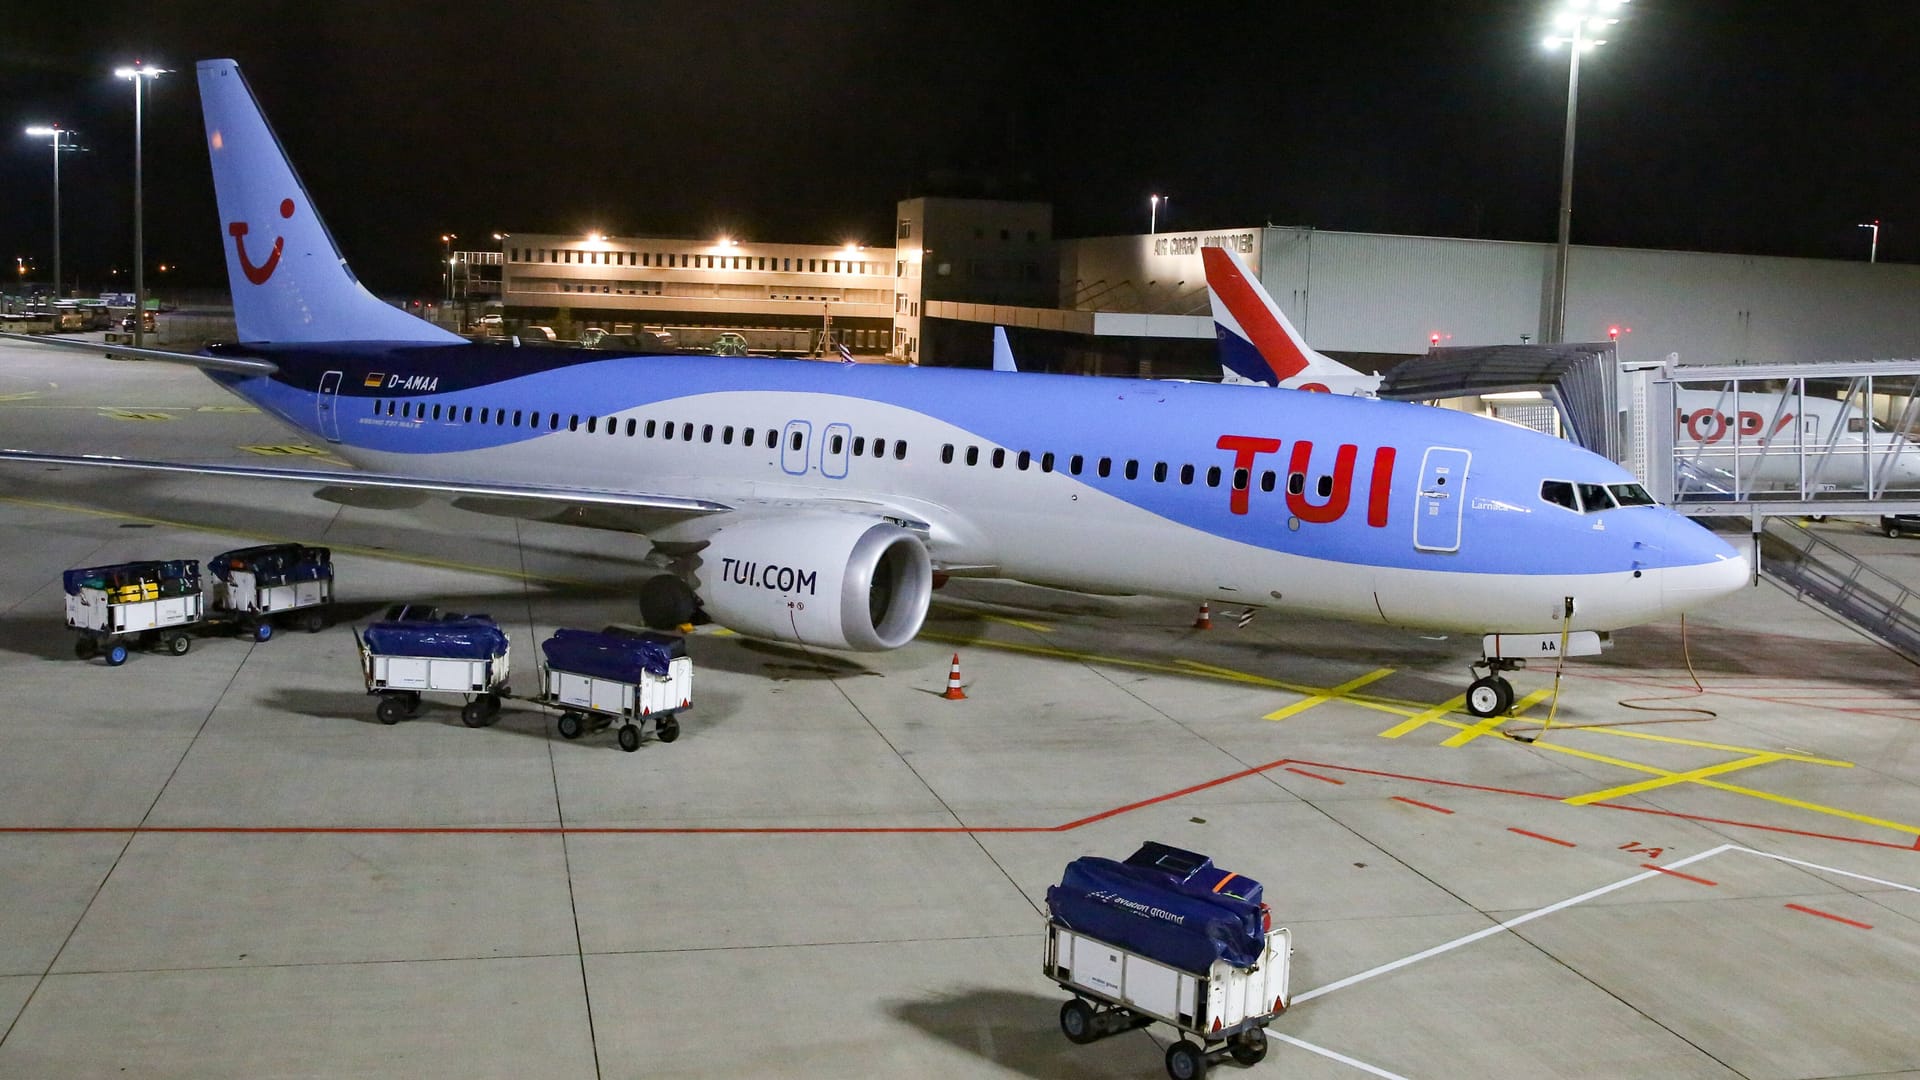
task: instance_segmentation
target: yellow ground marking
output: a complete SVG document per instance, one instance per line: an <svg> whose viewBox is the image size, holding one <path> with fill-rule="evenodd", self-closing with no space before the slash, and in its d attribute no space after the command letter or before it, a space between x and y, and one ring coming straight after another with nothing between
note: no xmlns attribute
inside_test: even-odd
<svg viewBox="0 0 1920 1080"><path fill-rule="evenodd" d="M305 445L288 444L286 445L244 445L236 448L262 456L324 456L329 452L324 449Z"/></svg>
<svg viewBox="0 0 1920 1080"><path fill-rule="evenodd" d="M1444 747L1455 748L1466 745L1474 739L1486 735L1496 733L1497 729L1508 721L1522 717L1528 710L1551 697L1552 689L1540 689L1532 692L1515 704L1508 713L1488 717L1444 740L1440 745Z"/></svg>
<svg viewBox="0 0 1920 1080"><path fill-rule="evenodd" d="M1308 696L1302 700L1265 715L1263 719L1276 722L1333 700L1346 698L1351 692L1394 673L1395 669L1381 668L1322 692Z"/></svg>
<svg viewBox="0 0 1920 1080"><path fill-rule="evenodd" d="M1448 699L1440 704L1414 714L1407 721L1379 733L1379 737L1397 739L1429 723L1437 723L1458 728L1465 729L1465 725L1443 719L1449 714L1465 706L1465 694Z"/></svg>
<svg viewBox="0 0 1920 1080"><path fill-rule="evenodd" d="M102 414L110 418L133 421L164 421L174 419L165 412L151 411L139 411L116 408L107 408L102 410Z"/></svg>
<svg viewBox="0 0 1920 1080"><path fill-rule="evenodd" d="M1885 828L1900 832L1920 834L1920 826L1906 824L1855 813L1790 797L1711 780L1696 781L1703 786L1751 797L1824 815L1832 816L1872 826Z"/></svg>
<svg viewBox="0 0 1920 1080"><path fill-rule="evenodd" d="M258 413L260 409L249 405L205 405L197 407L194 411L202 413Z"/></svg>
<svg viewBox="0 0 1920 1080"><path fill-rule="evenodd" d="M1047 625L1032 621L981 613L980 617L988 621L996 622L1039 633L1053 633L1053 628Z"/></svg>
<svg viewBox="0 0 1920 1080"><path fill-rule="evenodd" d="M1759 753L1747 757L1683 772L1674 772L1652 779L1570 797L1561 801L1571 805L1579 806L1608 801L1680 783L1691 782L1780 760L1780 756L1770 753Z"/></svg>
<svg viewBox="0 0 1920 1080"><path fill-rule="evenodd" d="M414 555L388 550L329 542L327 546L334 552L399 563L478 574L532 583L590 588L602 587L603 583L529 573ZM0 496L0 503L10 504L115 520L128 521L184 530L270 542L284 542L285 535L195 523L9 496Z"/></svg>
<svg viewBox="0 0 1920 1080"><path fill-rule="evenodd" d="M39 397L39 391L26 391L6 394L0 394L0 402L14 402L30 400Z"/></svg>

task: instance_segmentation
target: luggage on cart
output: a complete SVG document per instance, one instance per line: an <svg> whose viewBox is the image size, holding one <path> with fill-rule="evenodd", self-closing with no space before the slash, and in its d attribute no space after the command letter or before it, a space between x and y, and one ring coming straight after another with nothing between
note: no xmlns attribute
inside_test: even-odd
<svg viewBox="0 0 1920 1080"><path fill-rule="evenodd" d="M691 707L692 665L681 636L646 631L634 632L611 627L600 632L563 628L541 644L545 658L542 701L562 710L557 726L562 736L570 740L622 721L616 736L622 749L631 752L639 748L643 726L651 720L660 742L673 742L679 735L678 713Z"/></svg>
<svg viewBox="0 0 1920 1080"><path fill-rule="evenodd" d="M191 638L185 629L203 620L205 613L198 560L137 561L68 571L63 575L67 624L79 634L74 651L82 660L102 656L111 667L124 663L133 644L157 644L173 655L183 655L191 649Z"/></svg>
<svg viewBox="0 0 1920 1080"><path fill-rule="evenodd" d="M1209 1064L1228 1056L1249 1066L1265 1056L1265 1026L1287 1006L1291 940L1287 929L1273 930L1260 883L1214 866L1206 856L1150 842L1125 861L1086 857L1068 864L1060 884L1049 888L1044 973L1076 996L1061 1007L1060 1025L1069 1039L1080 1044L1160 1020L1187 1035L1167 1049L1168 1072L1178 1080L1203 1076Z"/></svg>
<svg viewBox="0 0 1920 1080"><path fill-rule="evenodd" d="M424 693L459 694L465 699L461 718L470 727L486 726L496 720L502 698L509 695L510 645L506 635L489 616L475 615L448 619L374 622L357 634L367 692L380 698L375 714L386 725L417 713Z"/></svg>
<svg viewBox="0 0 1920 1080"><path fill-rule="evenodd" d="M329 548L282 542L220 553L208 562L208 571L215 577L214 604L216 611L232 614L260 642L272 636L274 616L290 615L295 625L314 633L327 625L326 607L333 601L333 571Z"/></svg>

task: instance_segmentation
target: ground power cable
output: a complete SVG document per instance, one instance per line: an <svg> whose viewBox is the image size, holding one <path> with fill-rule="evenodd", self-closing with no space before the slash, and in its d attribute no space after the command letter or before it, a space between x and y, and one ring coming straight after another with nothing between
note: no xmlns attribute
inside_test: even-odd
<svg viewBox="0 0 1920 1080"><path fill-rule="evenodd" d="M1675 695L1618 699L1616 705L1636 711L1689 713L1696 715L1650 719L1562 725L1562 730L1575 730L1683 722L1698 722L1717 718L1718 712L1701 706L1674 705L1657 703L1689 700L1707 693L1692 664L1685 617L1684 613L1680 617L1681 646L1683 662L1693 685L1692 691ZM1557 711L1568 632L1563 623L1561 657L1556 664L1551 706L1546 722L1537 730L1525 729L1503 733L1522 743L1532 743L1547 731Z"/></svg>

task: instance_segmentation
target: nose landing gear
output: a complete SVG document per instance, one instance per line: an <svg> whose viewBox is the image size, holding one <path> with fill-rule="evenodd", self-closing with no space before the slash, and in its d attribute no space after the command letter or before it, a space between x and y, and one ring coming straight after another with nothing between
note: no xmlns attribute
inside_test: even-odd
<svg viewBox="0 0 1920 1080"><path fill-rule="evenodd" d="M1524 660L1504 658L1489 658L1469 666L1474 672L1485 666L1489 674L1477 678L1469 685L1465 697L1467 712L1478 717L1490 717L1507 713L1515 701L1513 686L1501 673L1524 668Z"/></svg>

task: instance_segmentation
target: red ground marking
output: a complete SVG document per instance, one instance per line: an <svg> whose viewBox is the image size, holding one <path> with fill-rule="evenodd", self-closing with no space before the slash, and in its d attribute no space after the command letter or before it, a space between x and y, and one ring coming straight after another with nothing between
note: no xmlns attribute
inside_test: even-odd
<svg viewBox="0 0 1920 1080"><path fill-rule="evenodd" d="M1575 843L1515 827L1508 827L1508 831L1532 838L1570 848L1578 847Z"/></svg>
<svg viewBox="0 0 1920 1080"><path fill-rule="evenodd" d="M1437 812L1450 815L1455 812L1449 809L1402 796L1392 796L1391 799Z"/></svg>
<svg viewBox="0 0 1920 1080"><path fill-rule="evenodd" d="M1288 765L1285 770L1299 775L1319 780L1338 785L1344 785L1345 781L1296 768Z"/></svg>
<svg viewBox="0 0 1920 1080"><path fill-rule="evenodd" d="M1642 863L1642 868L1709 886L1717 886L1717 882L1675 870L1648 863Z"/></svg>
<svg viewBox="0 0 1920 1080"><path fill-rule="evenodd" d="M1872 925L1850 919L1790 902L1784 905L1787 908L1807 914L1813 915L1862 929L1871 930Z"/></svg>

